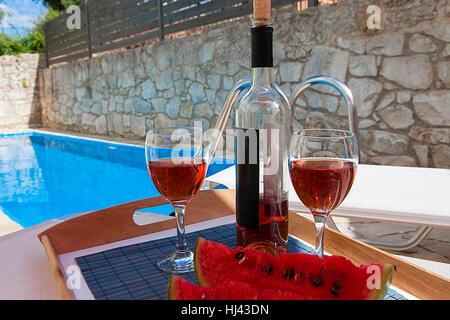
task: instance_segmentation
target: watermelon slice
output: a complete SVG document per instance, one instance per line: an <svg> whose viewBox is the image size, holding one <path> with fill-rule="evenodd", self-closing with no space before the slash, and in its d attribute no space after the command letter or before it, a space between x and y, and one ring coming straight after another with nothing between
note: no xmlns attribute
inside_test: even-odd
<svg viewBox="0 0 450 320"><path fill-rule="evenodd" d="M228 281L220 284L214 287L205 287L192 284L188 281L178 276L172 276L169 281L168 288L168 300L300 300L313 299L313 297L305 297L301 295L286 291L269 289L259 290L252 288L249 283L236 281Z"/></svg>
<svg viewBox="0 0 450 320"><path fill-rule="evenodd" d="M383 299L391 283L393 267L387 264L374 264L357 267L352 262L341 256L326 256L322 259L315 255L299 253L281 253L276 256L261 251L239 247L232 249L222 244L198 238L195 248L194 257L195 270L197 279L200 285L211 288L222 284L227 281L244 282L249 284L251 288L259 292L266 290L277 290L315 299L346 299L350 300L369 299Z"/></svg>

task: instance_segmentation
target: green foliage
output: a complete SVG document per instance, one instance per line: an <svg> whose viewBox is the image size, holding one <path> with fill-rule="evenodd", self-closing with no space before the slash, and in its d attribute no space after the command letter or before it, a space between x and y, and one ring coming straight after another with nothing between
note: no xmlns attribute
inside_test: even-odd
<svg viewBox="0 0 450 320"><path fill-rule="evenodd" d="M40 52L44 52L45 42L44 34L42 30L34 30L30 32L26 35L26 36L21 39L22 44L31 52L37 53Z"/></svg>
<svg viewBox="0 0 450 320"><path fill-rule="evenodd" d="M44 36L42 32L35 30L30 32L25 36L21 38L19 37L15 37L11 38L3 34L0 34L0 55L16 55L24 53L39 53L44 51Z"/></svg>
<svg viewBox="0 0 450 320"><path fill-rule="evenodd" d="M16 55L24 53L37 53L44 52L45 40L43 29L44 24L48 21L63 13L65 9L71 5L77 5L85 0L33 0L36 2L43 2L49 9L45 16L38 19L35 23L35 27L22 37L9 37L1 33L0 34L0 55ZM4 12L0 10L0 23L4 16Z"/></svg>
<svg viewBox="0 0 450 320"><path fill-rule="evenodd" d="M64 10L70 6L71 5L75 5L79 4L85 0L42 0L42 1L47 7L51 9L60 11ZM36 2L41 2L41 0L33 0Z"/></svg>
<svg viewBox="0 0 450 320"><path fill-rule="evenodd" d="M71 5L77 5L85 1L83 0L61 0L61 2L64 7L64 8L68 8Z"/></svg>
<svg viewBox="0 0 450 320"><path fill-rule="evenodd" d="M4 36L3 35L0 39L0 55L15 55L23 53L28 53L29 51L18 38L9 39L8 37Z"/></svg>
<svg viewBox="0 0 450 320"><path fill-rule="evenodd" d="M45 39L43 29L43 25L48 21L58 16L61 12L54 10L50 8L44 17L39 18L35 23L35 27L31 30L23 37L9 37L5 35L0 33L0 55L16 55L24 53L39 53L44 52L45 43Z"/></svg>

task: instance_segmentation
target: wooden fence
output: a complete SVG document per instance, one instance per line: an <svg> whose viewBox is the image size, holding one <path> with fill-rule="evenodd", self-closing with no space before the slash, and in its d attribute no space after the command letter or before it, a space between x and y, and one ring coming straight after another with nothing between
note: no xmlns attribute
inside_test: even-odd
<svg viewBox="0 0 450 320"><path fill-rule="evenodd" d="M164 36L170 34L250 14L252 10L252 0L85 0L79 7L80 28L69 29L70 23L75 21L77 12L65 13L48 22L44 26L47 66L54 64L86 58L90 58L95 54L129 46L154 39L163 40ZM299 0L272 0L272 8L299 2ZM307 0L308 7L319 5L318 0Z"/></svg>

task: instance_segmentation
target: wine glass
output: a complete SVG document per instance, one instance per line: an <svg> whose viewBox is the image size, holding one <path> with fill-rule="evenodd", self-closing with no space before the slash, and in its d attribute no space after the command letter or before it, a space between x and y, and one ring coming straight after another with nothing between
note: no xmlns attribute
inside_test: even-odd
<svg viewBox="0 0 450 320"><path fill-rule="evenodd" d="M186 207L198 192L204 180L207 169L207 163L203 147L203 129L195 127L167 127L150 130L146 135L145 152L149 173L154 184L159 193L172 204L175 213L177 226L177 242L175 251L168 254L157 260L157 267L161 270L170 273L184 273L193 271L193 253L189 250L185 235L185 215Z"/></svg>
<svg viewBox="0 0 450 320"><path fill-rule="evenodd" d="M312 213L315 224L315 251L318 256L323 257L323 239L326 220L331 211L338 207L346 197L350 190L354 180L358 163L358 148L356 136L350 131L327 129L304 129L293 132L290 151L290 174L292 183L297 194L301 201Z"/></svg>

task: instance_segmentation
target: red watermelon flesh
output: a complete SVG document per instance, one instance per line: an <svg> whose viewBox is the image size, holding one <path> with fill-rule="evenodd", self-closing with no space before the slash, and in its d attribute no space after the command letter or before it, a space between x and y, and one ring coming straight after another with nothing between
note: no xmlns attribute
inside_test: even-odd
<svg viewBox="0 0 450 320"><path fill-rule="evenodd" d="M195 270L198 282L201 286L212 287L227 281L246 282L259 292L269 289L290 292L302 296L317 299L382 299L387 291L391 281L393 266L385 264L375 264L357 267L352 262L341 256L326 256L322 259L315 255L299 253L281 253L276 256L260 251L240 247L232 249L222 244L199 238L196 244L194 256L195 262Z"/></svg>
<svg viewBox="0 0 450 320"><path fill-rule="evenodd" d="M227 281L212 287L205 287L193 284L186 280L178 276L172 276L169 281L168 288L168 299L171 300L299 300L312 299L312 297L306 297L286 291L268 289L264 290L253 289L249 283L236 281Z"/></svg>

